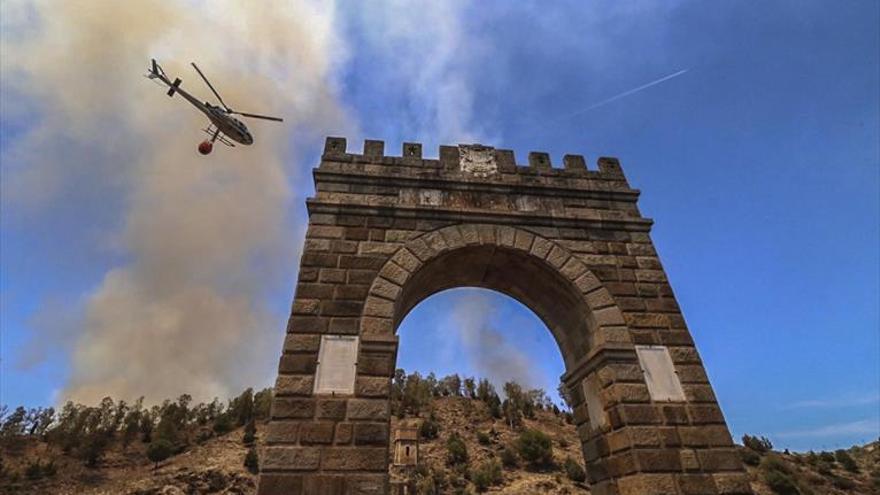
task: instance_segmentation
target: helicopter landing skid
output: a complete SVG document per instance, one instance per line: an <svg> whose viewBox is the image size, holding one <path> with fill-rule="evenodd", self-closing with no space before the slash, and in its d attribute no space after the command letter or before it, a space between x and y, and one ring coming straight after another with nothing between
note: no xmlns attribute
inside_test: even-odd
<svg viewBox="0 0 880 495"><path fill-rule="evenodd" d="M225 145L231 147L235 147L235 144L233 143L227 138L221 134L214 124L209 124L207 128L202 131L211 136L211 141L218 141Z"/></svg>

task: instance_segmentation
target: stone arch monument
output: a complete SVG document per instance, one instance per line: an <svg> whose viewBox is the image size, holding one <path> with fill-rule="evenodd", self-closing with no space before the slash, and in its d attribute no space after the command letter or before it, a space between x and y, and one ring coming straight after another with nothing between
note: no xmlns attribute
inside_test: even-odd
<svg viewBox="0 0 880 495"><path fill-rule="evenodd" d="M559 346L567 369L562 378L574 402L574 415L593 494L750 494L749 482L704 369L649 236L652 221L642 217L636 205L640 191L630 188L616 158L599 158L597 170L588 170L581 155L565 155L563 168L553 168L547 153L530 152L527 166L516 165L513 152L480 145L440 146L439 159L423 159L421 144L404 142L401 157L385 155L382 141L366 141L362 155L347 152L345 138L327 138L320 166L314 172L317 195L307 200L309 225L277 380L271 420L267 428L258 492L262 494L384 494L388 490L390 383L396 364L398 324L416 304L437 291L465 285L492 289L510 295L532 309L547 325Z"/></svg>

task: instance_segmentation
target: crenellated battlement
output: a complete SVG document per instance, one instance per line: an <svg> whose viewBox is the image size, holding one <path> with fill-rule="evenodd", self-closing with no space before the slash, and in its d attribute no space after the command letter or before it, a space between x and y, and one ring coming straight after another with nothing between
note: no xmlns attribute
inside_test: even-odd
<svg viewBox="0 0 880 495"><path fill-rule="evenodd" d="M321 163L329 162L380 165L395 167L408 167L439 171L458 172L465 176L492 181L492 177L513 174L524 176L538 176L548 178L578 178L613 181L624 187L629 187L618 160L612 157L600 157L597 161L597 170L589 170L583 155L567 154L562 157L562 167L555 167L548 153L536 151L529 152L527 164L518 164L513 150L496 148L479 144L463 144L456 146L440 145L437 158L424 158L422 143L403 142L400 156L386 155L384 140L365 140L362 154L350 153L347 148L347 139L340 137L327 137Z"/></svg>

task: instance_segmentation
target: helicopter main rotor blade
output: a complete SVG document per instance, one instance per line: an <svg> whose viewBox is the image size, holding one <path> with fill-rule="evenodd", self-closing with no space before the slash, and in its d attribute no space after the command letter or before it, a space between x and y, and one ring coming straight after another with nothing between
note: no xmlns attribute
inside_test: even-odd
<svg viewBox="0 0 880 495"><path fill-rule="evenodd" d="M229 113L241 115L247 117L256 118L274 121L283 122L283 119L281 118L274 117L255 114L248 113L242 112L232 111Z"/></svg>
<svg viewBox="0 0 880 495"><path fill-rule="evenodd" d="M230 111L229 107L225 103L222 99L219 94L214 88L202 72L193 61L191 64L195 69L220 102L227 111Z"/></svg>

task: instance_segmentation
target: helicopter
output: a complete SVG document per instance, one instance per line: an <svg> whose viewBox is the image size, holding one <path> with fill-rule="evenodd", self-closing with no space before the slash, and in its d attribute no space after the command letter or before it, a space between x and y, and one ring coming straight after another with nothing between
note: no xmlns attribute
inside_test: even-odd
<svg viewBox="0 0 880 495"><path fill-rule="evenodd" d="M145 77L152 80L157 79L169 87L167 95L172 98L176 92L205 114L211 120L207 128L203 130L211 137L198 145L198 151L204 155L211 153L214 141L218 141L230 147L236 146L232 141L245 145L250 145L254 142L253 137L244 123L231 115L240 115L246 117L282 122L281 118L236 111L227 106L218 93L195 63L191 64L214 94L221 106L214 105L206 101L202 102L180 87L182 80L176 77L172 83L155 59L152 59L152 63Z"/></svg>

